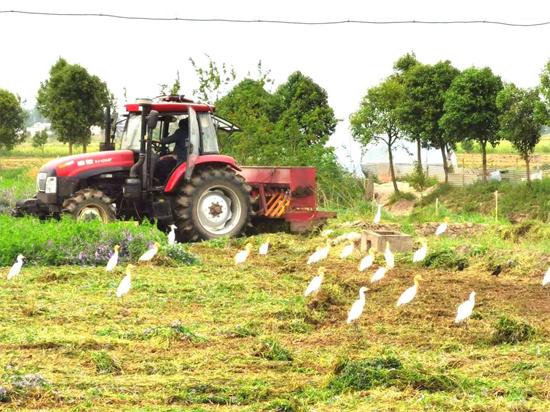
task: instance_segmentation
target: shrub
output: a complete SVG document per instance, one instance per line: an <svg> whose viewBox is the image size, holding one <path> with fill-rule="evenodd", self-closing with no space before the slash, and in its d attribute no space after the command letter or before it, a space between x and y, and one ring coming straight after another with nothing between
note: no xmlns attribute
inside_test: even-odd
<svg viewBox="0 0 550 412"><path fill-rule="evenodd" d="M514 344L530 340L535 334L535 328L526 322L505 316L501 316L495 324L492 339L493 344Z"/></svg>
<svg viewBox="0 0 550 412"><path fill-rule="evenodd" d="M142 253L148 249L151 243L158 241L161 245L159 255L166 257L165 261L172 263L188 264L196 262L196 258L188 252L186 246L181 244L170 246L166 245L166 236L151 224L145 223L136 226L130 222L116 222L105 224L98 222L77 222L68 216L59 221L53 220L41 221L31 217L15 218L0 215L0 266L7 266L12 265L19 253L23 254L27 259L27 263L41 265L65 265L69 264L84 265L105 265L111 255L115 245L120 245L120 262L136 261Z"/></svg>

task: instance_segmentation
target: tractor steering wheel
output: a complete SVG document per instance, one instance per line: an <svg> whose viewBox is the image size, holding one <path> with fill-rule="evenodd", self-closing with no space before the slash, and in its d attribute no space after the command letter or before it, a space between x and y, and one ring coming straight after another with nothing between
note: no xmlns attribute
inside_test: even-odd
<svg viewBox="0 0 550 412"><path fill-rule="evenodd" d="M157 153L160 155L163 155L162 151L166 151L166 149L163 150L163 145L158 141L152 141L151 143L152 145L152 149Z"/></svg>

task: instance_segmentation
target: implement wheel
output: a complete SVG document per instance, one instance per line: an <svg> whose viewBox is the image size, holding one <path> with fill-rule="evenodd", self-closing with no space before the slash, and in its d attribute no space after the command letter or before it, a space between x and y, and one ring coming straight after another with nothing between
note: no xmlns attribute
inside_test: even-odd
<svg viewBox="0 0 550 412"><path fill-rule="evenodd" d="M179 241L193 241L201 239L211 239L225 236L234 237L242 233L250 223L250 218L252 214L249 195L251 188L247 185L242 177L237 175L233 169L225 167L207 168L196 171L190 182L180 187L175 203L176 225L178 229L177 233Z"/></svg>
<svg viewBox="0 0 550 412"><path fill-rule="evenodd" d="M113 201L101 191L93 188L86 188L75 193L73 197L66 199L63 203L62 211L75 217L77 221L85 221L98 220L104 223L115 220L115 211L112 205Z"/></svg>

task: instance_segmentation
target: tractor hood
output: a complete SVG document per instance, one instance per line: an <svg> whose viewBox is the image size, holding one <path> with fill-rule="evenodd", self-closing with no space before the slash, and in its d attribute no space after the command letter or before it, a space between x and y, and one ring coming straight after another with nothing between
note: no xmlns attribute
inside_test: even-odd
<svg viewBox="0 0 550 412"><path fill-rule="evenodd" d="M116 151L108 151L82 154L57 158L45 164L40 170L41 173L46 173L50 176L64 176L68 177L83 174L92 174L95 170L103 172L107 170L114 171L128 169L134 164L134 152L130 150L118 150Z"/></svg>

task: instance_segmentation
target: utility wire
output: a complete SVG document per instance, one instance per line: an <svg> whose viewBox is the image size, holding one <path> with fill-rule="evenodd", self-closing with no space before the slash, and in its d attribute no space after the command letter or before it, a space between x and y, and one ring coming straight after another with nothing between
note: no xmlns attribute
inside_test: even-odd
<svg viewBox="0 0 550 412"><path fill-rule="evenodd" d="M0 10L0 14L13 14L43 16L74 17L91 17L106 18L128 20L153 21L196 22L246 23L278 24L291 25L323 26L328 25L362 24L367 25L405 25L409 24L432 25L447 25L478 24L497 25L513 27L534 27L550 25L550 21L542 21L530 23L522 23L492 20L357 20L353 19L337 20L315 21L283 20L259 19L207 18L156 17L136 16L131 16L103 13L74 13L48 12L17 10Z"/></svg>

